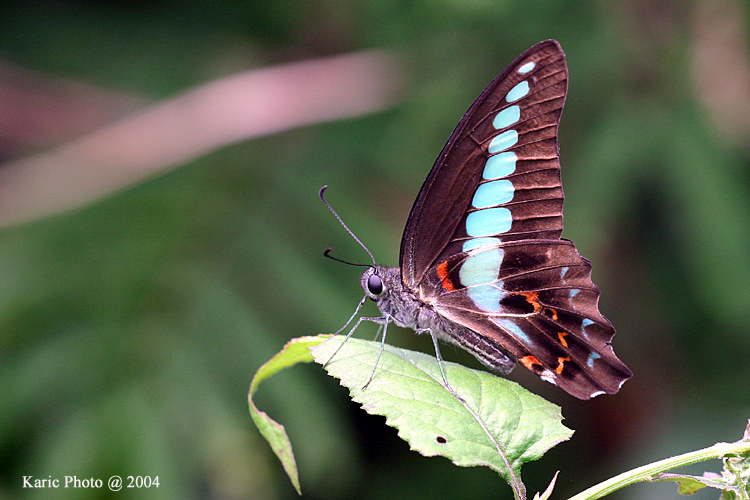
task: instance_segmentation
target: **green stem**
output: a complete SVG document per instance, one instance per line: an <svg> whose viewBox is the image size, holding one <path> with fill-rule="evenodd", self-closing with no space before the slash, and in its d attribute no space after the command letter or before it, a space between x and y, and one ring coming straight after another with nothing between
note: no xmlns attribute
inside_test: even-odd
<svg viewBox="0 0 750 500"><path fill-rule="evenodd" d="M676 468L712 459L720 459L727 455L750 453L750 442L742 441L733 443L718 443L710 447L665 459L633 469L596 485L570 498L569 500L594 500L605 496L617 490L635 483L652 480L659 474Z"/></svg>

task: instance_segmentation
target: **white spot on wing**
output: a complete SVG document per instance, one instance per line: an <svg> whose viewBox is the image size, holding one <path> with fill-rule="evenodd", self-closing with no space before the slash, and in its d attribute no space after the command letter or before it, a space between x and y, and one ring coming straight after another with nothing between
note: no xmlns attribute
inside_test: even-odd
<svg viewBox="0 0 750 500"><path fill-rule="evenodd" d="M525 74L529 72L534 69L536 65L535 62L531 61L526 63L519 67L518 72L522 74Z"/></svg>
<svg viewBox="0 0 750 500"><path fill-rule="evenodd" d="M557 385L556 382L555 376L550 370L546 369L539 375L541 379L554 385Z"/></svg>

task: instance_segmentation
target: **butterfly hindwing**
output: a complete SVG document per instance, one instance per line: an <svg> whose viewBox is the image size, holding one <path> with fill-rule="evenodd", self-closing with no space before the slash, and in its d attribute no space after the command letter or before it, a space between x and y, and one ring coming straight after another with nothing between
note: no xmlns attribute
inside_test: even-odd
<svg viewBox="0 0 750 500"><path fill-rule="evenodd" d="M571 241L560 239L517 241L499 244L495 247L484 247L471 253L459 253L445 263L431 278L440 286L438 294L429 299L436 311L453 322L479 332L532 371L577 397L587 399L599 393L615 393L631 373L617 358L609 344L615 332L611 324L598 310L599 289L591 280L591 265L579 255ZM497 271L497 279L469 286L462 284L468 278L463 266L472 258L482 260L482 255L502 252L502 261Z"/></svg>

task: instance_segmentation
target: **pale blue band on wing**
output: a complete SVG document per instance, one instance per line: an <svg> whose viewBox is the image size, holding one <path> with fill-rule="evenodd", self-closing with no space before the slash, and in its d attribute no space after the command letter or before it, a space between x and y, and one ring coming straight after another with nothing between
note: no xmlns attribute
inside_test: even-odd
<svg viewBox="0 0 750 500"><path fill-rule="evenodd" d="M497 280L498 276L498 272L504 256L504 251L500 248L495 247L473 254L464 262L459 271L459 275L462 285L467 286L473 286L486 284Z"/></svg>
<svg viewBox="0 0 750 500"><path fill-rule="evenodd" d="M524 81L526 80L520 82L510 90L506 96L506 101L510 103L518 100L527 95L529 91L529 86L528 81Z"/></svg>
<svg viewBox="0 0 750 500"><path fill-rule="evenodd" d="M536 63L532 61L526 63L519 67L518 72L522 74L525 74L533 70L536 65Z"/></svg>
<svg viewBox="0 0 750 500"><path fill-rule="evenodd" d="M527 334L520 329L515 323L508 319L499 319L498 321L501 326L511 332L516 338L528 346L533 344L530 340Z"/></svg>
<svg viewBox="0 0 750 500"><path fill-rule="evenodd" d="M493 127L498 130L508 127L516 123L520 120L520 108L518 105L514 105L500 111L497 114L493 120Z"/></svg>
<svg viewBox="0 0 750 500"><path fill-rule="evenodd" d="M519 122L521 115L520 105L512 105L498 112L493 119L492 125L497 130L509 129L493 137L488 145L488 153L493 154L486 161L482 175L483 179L489 181L478 185L471 204L480 210L469 213L466 219L466 234L472 238L463 243L463 251L469 254L459 269L459 277L462 285L466 287L468 295L477 306L486 311L497 312L501 311L500 303L504 295L502 280L498 279L505 251L497 246L502 242L493 236L510 231L513 222L512 213L508 208L497 206L510 202L516 193L512 181L503 178L515 173L518 157L516 153L507 151L519 142L518 130L508 128ZM529 81L521 81L506 94L505 100L510 103L519 100L529 93ZM508 320L501 320L503 326L523 342L529 343L529 338L518 326ZM533 70L537 64L533 62L527 62L518 68L519 73L524 74Z"/></svg>
<svg viewBox="0 0 750 500"><path fill-rule="evenodd" d="M515 145L518 141L518 131L511 129L499 134L492 139L488 147L488 153L495 153L506 150Z"/></svg>
<svg viewBox="0 0 750 500"><path fill-rule="evenodd" d="M483 173L483 178L487 180L498 179L509 175L515 172L517 157L516 153L512 152L505 152L492 156L487 159Z"/></svg>
<svg viewBox="0 0 750 500"><path fill-rule="evenodd" d="M462 285L466 286L469 297L481 308L488 311L500 311L500 301L503 295L502 282L498 280L498 274L504 255L504 250L490 247L486 250L475 253L468 257L459 270L459 276ZM491 240L491 238L481 240Z"/></svg>
<svg viewBox="0 0 750 500"><path fill-rule="evenodd" d="M512 200L514 195L514 188L512 182L506 179L500 179L480 184L476 191L472 201L472 205L477 208L486 208L501 205Z"/></svg>
<svg viewBox="0 0 750 500"><path fill-rule="evenodd" d="M495 208L487 208L470 213L467 217L466 222L466 231L468 235L477 237L484 236L491 236L504 233L510 230L512 223L512 215L509 209L501 207Z"/></svg>
<svg viewBox="0 0 750 500"><path fill-rule="evenodd" d="M587 365L592 368L593 368L594 360L597 359L602 358L600 357L602 356L595 352L591 352L589 356L587 361Z"/></svg>
<svg viewBox="0 0 750 500"><path fill-rule="evenodd" d="M498 282L490 284L489 283L472 287L467 289L468 295L477 306L486 311L493 312L499 312L501 309L500 302L504 294L501 288L503 282L499 281Z"/></svg>
<svg viewBox="0 0 750 500"><path fill-rule="evenodd" d="M501 243L500 239L489 237L484 237L482 238L473 238L469 240L466 240L463 244L462 250L467 253L473 250L484 247L493 247Z"/></svg>
<svg viewBox="0 0 750 500"><path fill-rule="evenodd" d="M581 324L582 330L584 337L588 339L588 334L585 329L586 329L586 327L594 323L591 319L587 318L583 319ZM592 362L593 364L593 359Z"/></svg>

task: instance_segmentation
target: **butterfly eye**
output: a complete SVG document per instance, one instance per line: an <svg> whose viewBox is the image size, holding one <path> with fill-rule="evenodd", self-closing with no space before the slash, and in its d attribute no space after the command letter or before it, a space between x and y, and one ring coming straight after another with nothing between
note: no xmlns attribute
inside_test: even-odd
<svg viewBox="0 0 750 500"><path fill-rule="evenodd" d="M383 283L380 277L375 274L371 274L368 279L367 284L368 291L372 294L376 296L380 295L383 291Z"/></svg>

